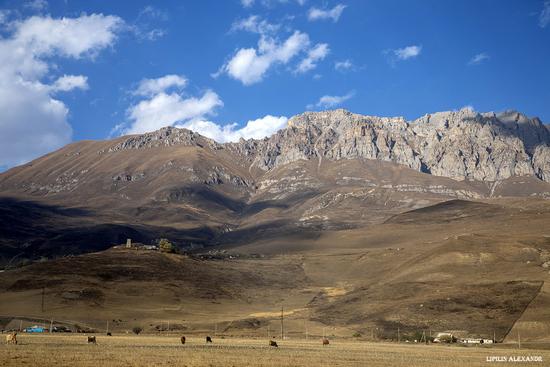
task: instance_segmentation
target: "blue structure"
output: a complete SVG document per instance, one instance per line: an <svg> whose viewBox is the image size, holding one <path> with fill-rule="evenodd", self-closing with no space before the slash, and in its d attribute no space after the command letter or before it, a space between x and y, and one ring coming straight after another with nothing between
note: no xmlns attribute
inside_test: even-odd
<svg viewBox="0 0 550 367"><path fill-rule="evenodd" d="M23 331L27 333L42 333L46 331L45 328L37 326L34 326L26 328Z"/></svg>

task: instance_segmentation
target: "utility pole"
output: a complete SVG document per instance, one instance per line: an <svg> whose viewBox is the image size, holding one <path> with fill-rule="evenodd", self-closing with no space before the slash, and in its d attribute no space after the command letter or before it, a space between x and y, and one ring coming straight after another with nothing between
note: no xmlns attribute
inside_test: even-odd
<svg viewBox="0 0 550 367"><path fill-rule="evenodd" d="M304 322L305 330L305 337L307 341L308 339L308 334L307 321L307 317Z"/></svg>
<svg viewBox="0 0 550 367"><path fill-rule="evenodd" d="M521 349L521 340L520 336L519 327L518 329L518 349Z"/></svg>
<svg viewBox="0 0 550 367"><path fill-rule="evenodd" d="M45 287L42 287L41 302L41 311L43 314L44 310L44 305L45 291Z"/></svg>
<svg viewBox="0 0 550 367"><path fill-rule="evenodd" d="M493 343L496 343L496 332L494 329L493 336Z"/></svg>
<svg viewBox="0 0 550 367"><path fill-rule="evenodd" d="M282 305L281 308L281 340L284 340L284 310Z"/></svg>
<svg viewBox="0 0 550 367"><path fill-rule="evenodd" d="M400 342L400 329L398 326L397 331L397 338L399 344Z"/></svg>
<svg viewBox="0 0 550 367"><path fill-rule="evenodd" d="M51 318L50 326L49 330L50 334L52 333L53 329L53 318Z"/></svg>
<svg viewBox="0 0 550 367"><path fill-rule="evenodd" d="M20 325L19 330L21 333L22 329L22 320L20 320Z"/></svg>
<svg viewBox="0 0 550 367"><path fill-rule="evenodd" d="M217 333L217 323L216 321L215 326L214 334L216 337Z"/></svg>
<svg viewBox="0 0 550 367"><path fill-rule="evenodd" d="M168 320L167 325L167 330L169 334L170 331L170 323Z"/></svg>
<svg viewBox="0 0 550 367"><path fill-rule="evenodd" d="M106 325L106 332L108 335L109 331L109 320L107 320Z"/></svg>
<svg viewBox="0 0 550 367"><path fill-rule="evenodd" d="M271 339L270 332L270 327L268 323L267 328L267 335L268 339Z"/></svg>

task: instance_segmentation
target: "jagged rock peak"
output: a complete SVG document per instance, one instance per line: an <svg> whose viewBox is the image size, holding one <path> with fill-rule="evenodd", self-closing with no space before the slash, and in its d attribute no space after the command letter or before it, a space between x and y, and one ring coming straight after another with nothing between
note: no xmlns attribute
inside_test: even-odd
<svg viewBox="0 0 550 367"><path fill-rule="evenodd" d="M221 145L214 141L188 129L168 126L155 131L139 135L131 135L124 137L124 139L108 149L107 152L113 152L121 150L134 149L151 148L165 146L183 145L192 146L202 146L206 145L214 149L220 149Z"/></svg>

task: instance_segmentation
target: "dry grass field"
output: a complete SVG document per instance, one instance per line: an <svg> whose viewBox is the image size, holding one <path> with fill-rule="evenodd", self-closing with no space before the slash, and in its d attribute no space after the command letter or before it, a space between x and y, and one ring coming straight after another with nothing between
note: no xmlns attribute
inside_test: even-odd
<svg viewBox="0 0 550 367"><path fill-rule="evenodd" d="M522 365L546 365L550 359L550 350L516 349L504 345L496 347L465 347L442 345L432 345L376 343L337 340L332 342L330 346L323 347L319 340L286 340L280 343L280 348L268 347L265 339L214 339L214 344L206 345L203 338L188 337L186 345L181 345L178 336L99 336L97 345L86 344L86 335L19 335L19 345L0 345L0 353L2 366L131 366L444 366L487 366L495 363L487 362L487 356L542 356L543 363L517 363ZM505 363L511 366L516 363Z"/></svg>

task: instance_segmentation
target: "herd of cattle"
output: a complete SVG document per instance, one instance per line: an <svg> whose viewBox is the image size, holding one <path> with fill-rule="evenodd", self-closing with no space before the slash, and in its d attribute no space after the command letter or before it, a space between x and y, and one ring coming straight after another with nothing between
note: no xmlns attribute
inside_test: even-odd
<svg viewBox="0 0 550 367"><path fill-rule="evenodd" d="M17 344L17 332L13 332L6 335L6 344ZM96 336L87 336L87 343L92 344L97 344ZM269 347L278 347L277 341L273 340L269 340ZM329 345L329 341L326 337L322 337L322 345L324 346ZM213 343L212 337L207 335L205 339L207 344L209 343ZM181 344L186 344L186 338L187 337L183 336L180 338ZM108 333L108 336L111 336L111 333Z"/></svg>

